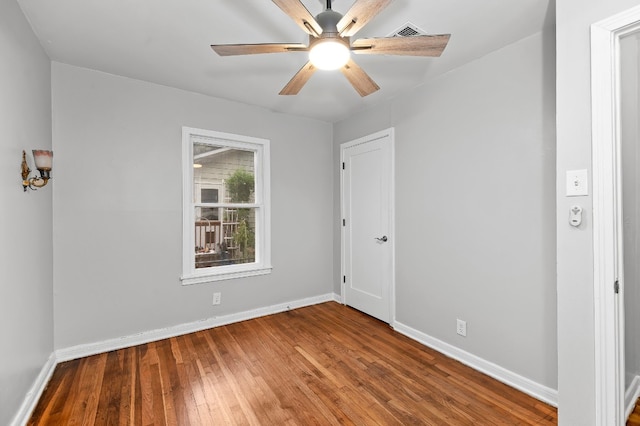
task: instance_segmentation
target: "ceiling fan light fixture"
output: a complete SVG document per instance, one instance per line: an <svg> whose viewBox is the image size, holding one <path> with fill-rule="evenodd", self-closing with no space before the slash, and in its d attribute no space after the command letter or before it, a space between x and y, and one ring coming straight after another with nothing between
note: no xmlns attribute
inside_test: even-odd
<svg viewBox="0 0 640 426"><path fill-rule="evenodd" d="M332 0L319 0L326 3L326 8L314 18L301 0L271 0L309 36L309 44L295 43L223 44L211 45L212 49L220 56L246 55L268 53L309 52L309 59L278 94L283 95L296 95L317 70L339 70L362 98L381 89L371 78L351 57L352 49L356 54L418 56L437 57L441 55L449 40L450 34L429 35L423 34L412 24L408 24L391 37L361 38L351 42L351 38L394 0L353 0L352 6L344 15L331 9Z"/></svg>
<svg viewBox="0 0 640 426"><path fill-rule="evenodd" d="M330 38L317 41L312 47L309 53L309 60L316 68L324 70L335 70L341 68L346 65L350 58L350 49L345 43L335 39Z"/></svg>

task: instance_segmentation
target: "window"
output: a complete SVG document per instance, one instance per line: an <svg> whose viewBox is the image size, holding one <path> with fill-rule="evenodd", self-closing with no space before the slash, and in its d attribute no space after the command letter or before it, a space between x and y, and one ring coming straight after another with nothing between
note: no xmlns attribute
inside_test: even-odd
<svg viewBox="0 0 640 426"><path fill-rule="evenodd" d="M192 284L271 273L270 253L269 166L269 140L183 127L183 284Z"/></svg>

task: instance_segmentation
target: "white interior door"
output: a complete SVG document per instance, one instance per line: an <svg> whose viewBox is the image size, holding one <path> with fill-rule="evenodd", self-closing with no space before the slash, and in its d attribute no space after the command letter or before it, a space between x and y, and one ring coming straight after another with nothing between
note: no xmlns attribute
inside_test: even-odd
<svg viewBox="0 0 640 426"><path fill-rule="evenodd" d="M346 304L388 323L392 322L392 312L394 271L393 208L393 128L341 145L342 173L341 187L343 222L342 232L343 250L343 300Z"/></svg>

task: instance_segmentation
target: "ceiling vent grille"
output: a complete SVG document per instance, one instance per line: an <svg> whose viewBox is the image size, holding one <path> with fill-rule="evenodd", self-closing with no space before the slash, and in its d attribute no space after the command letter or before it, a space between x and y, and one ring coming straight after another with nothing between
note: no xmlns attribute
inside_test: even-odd
<svg viewBox="0 0 640 426"><path fill-rule="evenodd" d="M408 22L402 26L388 36L389 37L408 37L422 35L427 35L427 33L419 28L415 25L409 22Z"/></svg>

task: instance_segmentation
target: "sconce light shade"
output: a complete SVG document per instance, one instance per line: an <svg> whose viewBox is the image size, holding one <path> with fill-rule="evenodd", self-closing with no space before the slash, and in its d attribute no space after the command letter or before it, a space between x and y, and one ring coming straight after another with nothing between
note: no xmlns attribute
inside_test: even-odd
<svg viewBox="0 0 640 426"><path fill-rule="evenodd" d="M33 154L35 165L38 170L46 170L50 171L52 167L52 161L53 155L52 151L42 150L32 150Z"/></svg>
<svg viewBox="0 0 640 426"><path fill-rule="evenodd" d="M33 150L33 154L35 165L41 175L38 177L33 177L29 178L29 174L31 171L28 167L26 160L26 154L23 149L21 170L23 190L26 192L28 188L35 190L46 185L51 177L50 175L52 168L52 161L53 155L52 151L44 150Z"/></svg>

